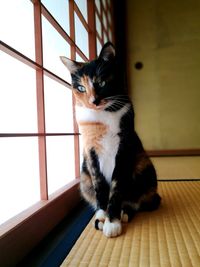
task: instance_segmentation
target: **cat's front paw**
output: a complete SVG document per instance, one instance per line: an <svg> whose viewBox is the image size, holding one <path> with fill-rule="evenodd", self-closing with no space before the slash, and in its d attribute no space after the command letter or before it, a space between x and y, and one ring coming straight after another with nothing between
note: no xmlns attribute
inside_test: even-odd
<svg viewBox="0 0 200 267"><path fill-rule="evenodd" d="M98 210L97 211L95 215L94 227L98 230L103 230L104 220L105 222L106 216L106 212L104 210L100 209Z"/></svg>
<svg viewBox="0 0 200 267"><path fill-rule="evenodd" d="M103 232L105 236L110 237L115 237L120 235L122 231L122 226L120 220L116 219L111 222L110 221L107 217L106 219L103 226Z"/></svg>

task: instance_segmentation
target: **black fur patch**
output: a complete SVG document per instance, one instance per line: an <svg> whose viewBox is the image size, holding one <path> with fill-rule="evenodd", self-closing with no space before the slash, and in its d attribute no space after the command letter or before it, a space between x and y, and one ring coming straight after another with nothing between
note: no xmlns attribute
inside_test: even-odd
<svg viewBox="0 0 200 267"><path fill-rule="evenodd" d="M98 157L94 149L91 149L90 154L92 166L92 176L95 177L94 185L96 194L97 202L97 208L105 210L107 209L108 200L109 196L109 186L105 178L102 173L101 174L100 167Z"/></svg>

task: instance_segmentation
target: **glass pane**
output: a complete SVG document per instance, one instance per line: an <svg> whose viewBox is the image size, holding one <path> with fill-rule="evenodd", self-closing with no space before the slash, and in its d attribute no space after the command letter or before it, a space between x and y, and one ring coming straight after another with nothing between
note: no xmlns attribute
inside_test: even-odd
<svg viewBox="0 0 200 267"><path fill-rule="evenodd" d="M58 137L48 137L46 138L47 146L47 162L48 182L48 186L49 194L51 194L71 181L75 179L75 173L74 150L74 137L72 136L60 136Z"/></svg>
<svg viewBox="0 0 200 267"><path fill-rule="evenodd" d="M95 3L97 8L100 14L101 10L100 0L95 0Z"/></svg>
<svg viewBox="0 0 200 267"><path fill-rule="evenodd" d="M76 61L81 62L85 62L85 60L81 57L80 57L78 53L76 53Z"/></svg>
<svg viewBox="0 0 200 267"><path fill-rule="evenodd" d="M44 67L48 69L65 80L69 82L71 82L71 77L68 70L67 69L61 61L59 56L63 56L70 57L70 47L69 45L64 39L55 29L46 19L46 18L42 16L43 37L43 49Z"/></svg>
<svg viewBox="0 0 200 267"><path fill-rule="evenodd" d="M101 43L97 37L96 41L97 47L97 55L99 55L102 47Z"/></svg>
<svg viewBox="0 0 200 267"><path fill-rule="evenodd" d="M34 60L35 58L35 52L34 29L33 5L30 1L24 0L8 0L4 1L0 1L0 38L1 40L27 56Z"/></svg>
<svg viewBox="0 0 200 267"><path fill-rule="evenodd" d="M0 224L4 222L37 202L40 200L40 191L38 157L38 138L21 138L0 138L0 160L1 164L0 171Z"/></svg>
<svg viewBox="0 0 200 267"><path fill-rule="evenodd" d="M1 51L0 52L0 72L1 76L0 81L0 133L33 133L37 132L37 113L36 90L36 81L35 70L17 60L12 57Z"/></svg>
<svg viewBox="0 0 200 267"><path fill-rule="evenodd" d="M101 38L102 36L102 28L101 23L97 14L95 15L96 21L96 29L98 33L100 36Z"/></svg>
<svg viewBox="0 0 200 267"><path fill-rule="evenodd" d="M76 43L81 50L86 56L88 59L89 57L88 40L88 33L87 31L76 14L75 15L75 35Z"/></svg>
<svg viewBox="0 0 200 267"><path fill-rule="evenodd" d="M87 6L87 1L85 0L75 0L75 2L80 10L86 21L88 21Z"/></svg>
<svg viewBox="0 0 200 267"><path fill-rule="evenodd" d="M68 34L70 33L69 22L69 1L67 0L61 0L57 1L53 0L42 0L41 2L43 3L48 10L61 26Z"/></svg>
<svg viewBox="0 0 200 267"><path fill-rule="evenodd" d="M73 120L72 95L72 91L68 88L64 86L50 78L44 75L45 102L45 111L46 131L49 133L70 133L74 132L73 125Z"/></svg>

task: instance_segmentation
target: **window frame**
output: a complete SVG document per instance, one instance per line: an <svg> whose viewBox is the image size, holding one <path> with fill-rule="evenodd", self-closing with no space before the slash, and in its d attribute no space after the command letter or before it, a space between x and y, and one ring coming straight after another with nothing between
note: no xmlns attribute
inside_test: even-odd
<svg viewBox="0 0 200 267"><path fill-rule="evenodd" d="M84 61L93 60L97 55L96 39L98 38L102 46L104 42L103 30L109 36L107 29L103 26L102 9L106 15L107 24L112 34L112 41L114 41L113 34L113 25L109 24L107 9L113 17L112 2L109 6L109 1L106 0L106 8L100 0L101 12L99 13L94 0L87 0L88 17L86 21L79 8L74 0L69 0L69 19L70 31L69 36L65 31L41 2L40 0L29 0L33 3L35 38L35 62L31 59L2 41L0 41L0 50L34 69L36 73L37 109L38 123L38 133L0 133L0 138L9 137L38 137L40 177L40 194L41 200L37 203L4 223L0 225L0 261L4 266L16 264L38 243L52 230L55 225L65 217L80 201L79 189L80 175L79 131L75 118L75 100L73 97L73 109L74 133L47 133L45 127L44 87L44 75L45 75L67 87L70 88L70 84L51 71L44 67L43 62L42 31L42 14L66 41L70 45L71 59L76 60L76 52ZM46 136L74 136L75 166L75 179L51 195L48 195L47 167L46 140ZM77 15L88 33L88 43L89 57L88 59L75 42L75 14ZM100 17L102 32L102 37L99 36L96 29L95 14ZM12 258L7 257L12 251ZM70 206L65 204L70 202Z"/></svg>

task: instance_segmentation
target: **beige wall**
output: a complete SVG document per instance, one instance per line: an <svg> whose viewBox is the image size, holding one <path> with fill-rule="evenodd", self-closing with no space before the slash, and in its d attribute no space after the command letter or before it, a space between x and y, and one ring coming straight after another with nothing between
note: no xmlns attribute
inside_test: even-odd
<svg viewBox="0 0 200 267"><path fill-rule="evenodd" d="M128 46L127 50L129 86L130 91L134 104L136 115L136 129L142 139L146 149L181 149L200 148L200 0L147 0L141 1L131 0L127 0L127 36ZM144 67L140 70L136 70L134 66L137 61L143 62Z"/></svg>

